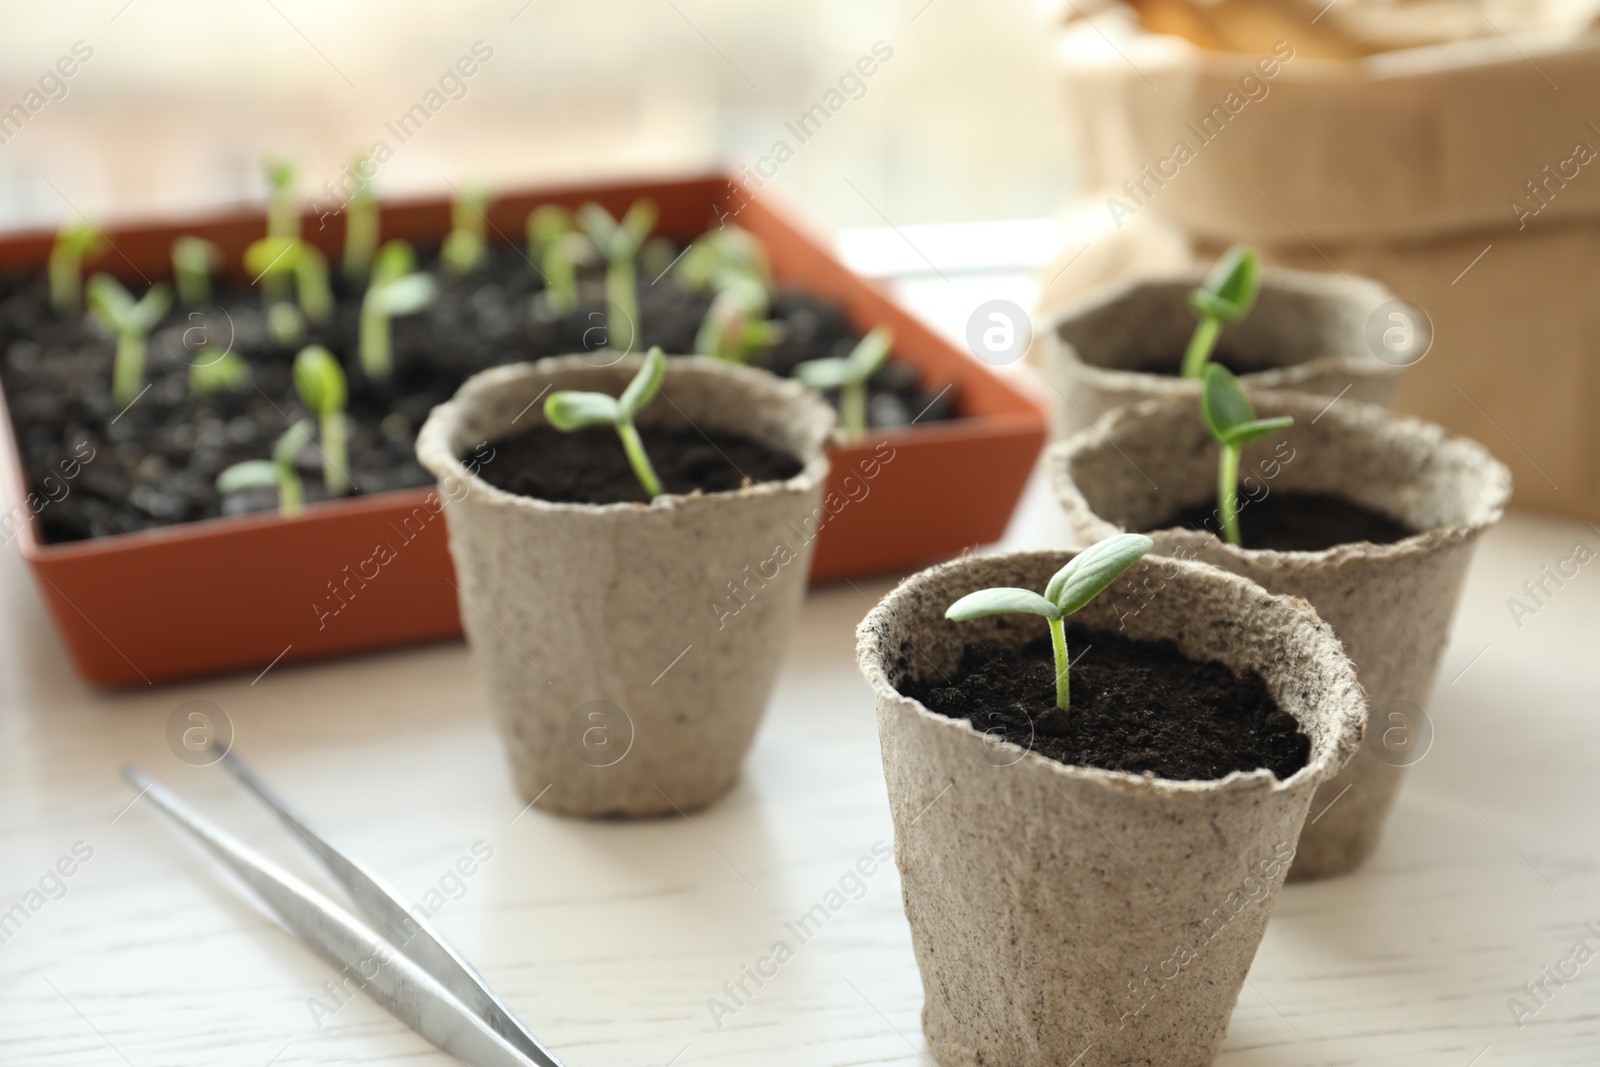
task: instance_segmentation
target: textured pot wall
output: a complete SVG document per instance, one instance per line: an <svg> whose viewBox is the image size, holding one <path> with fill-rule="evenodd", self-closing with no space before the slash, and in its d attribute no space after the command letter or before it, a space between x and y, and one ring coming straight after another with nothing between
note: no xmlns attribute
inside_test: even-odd
<svg viewBox="0 0 1600 1067"><path fill-rule="evenodd" d="M1115 407L1173 395L1196 395L1196 385L1179 377L1141 372L1137 369L1166 359L1176 369L1198 321L1187 303L1188 293L1203 281L1209 267L1134 276L1096 290L1057 313L1043 332L1046 372L1052 385L1059 432L1078 433ZM1367 340L1369 318L1394 295L1375 282L1271 268L1263 273L1262 290L1254 310L1242 321L1224 328L1217 343L1250 387L1335 395L1347 390L1350 399L1387 405L1405 370L1377 359Z"/></svg>
<svg viewBox="0 0 1600 1067"><path fill-rule="evenodd" d="M1017 646L1044 634L1043 620L1012 616L955 624L942 618L948 603L976 589L1000 584L1040 588L1073 552L1039 552L961 559L909 578L872 612L858 629L859 662L874 691L906 908L926 995L923 1019L928 1040L943 1067L1159 1064L1170 1067L1211 1064L1264 928L1315 787L1357 748L1366 705L1352 668L1327 626L1305 607L1211 568L1148 556L1080 616L1090 626L1115 627L1115 597L1141 584L1160 588L1163 609L1129 620L1133 637L1172 637L1187 655L1260 671L1273 695L1313 739L1311 763L1284 783L1264 770L1211 782L1178 782L1064 765L1011 744L989 742L966 722L933 714L894 688L903 679L952 671L966 642L991 637Z"/></svg>
<svg viewBox="0 0 1600 1067"><path fill-rule="evenodd" d="M486 679L523 797L553 810L586 815L651 815L703 807L730 787L756 730L803 598L827 461L822 451L835 425L831 407L802 387L763 373L703 359L670 360L659 398L640 416L640 423L692 424L742 432L801 456L805 469L787 482L758 484L730 493L661 497L649 505L562 505L507 494L473 475L461 464L479 445L544 418L537 399L553 388L619 393L639 365L637 357L600 369L575 356L483 371L431 416L418 440L419 458L440 478L467 637Z"/></svg>
<svg viewBox="0 0 1600 1067"><path fill-rule="evenodd" d="M1499 519L1510 495L1510 473L1480 446L1416 420L1398 418L1373 407L1284 394L1257 393L1258 416L1293 415L1295 423L1289 430L1246 449L1241 467L1245 498L1287 490L1331 492L1404 520L1424 532L1391 545L1347 544L1320 552L1283 552L1234 548L1210 533L1170 529L1151 532L1159 552L1206 562L1249 578L1273 592L1304 598L1331 624L1353 660L1374 709L1396 699L1427 706L1471 554L1481 533ZM1143 404L1108 416L1098 428L1054 447L1048 460L1054 486L1080 539L1089 544L1121 529L1146 531L1188 504L1214 499L1217 453L1192 399L1183 397ZM1400 783L1402 760L1369 740L1341 774L1319 790L1313 818L1302 835L1292 878L1342 875L1360 864L1375 848ZM1131 601L1124 610L1138 612L1144 605Z"/></svg>

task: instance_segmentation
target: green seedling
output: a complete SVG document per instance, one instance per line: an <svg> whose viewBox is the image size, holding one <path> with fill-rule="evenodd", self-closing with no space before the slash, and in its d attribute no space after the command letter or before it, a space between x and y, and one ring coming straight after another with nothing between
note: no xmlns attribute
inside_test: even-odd
<svg viewBox="0 0 1600 1067"><path fill-rule="evenodd" d="M379 244L381 223L378 204L372 190L371 180L361 174L366 157L358 155L348 168L354 182L352 193L345 206L345 235L341 271L349 282L356 283L368 277Z"/></svg>
<svg viewBox="0 0 1600 1067"><path fill-rule="evenodd" d="M440 260L446 270L456 274L466 274L478 270L485 264L488 255L487 234L487 211L491 202L490 194L483 188L475 187L457 195L451 206L452 228L441 247Z"/></svg>
<svg viewBox="0 0 1600 1067"><path fill-rule="evenodd" d="M555 205L544 205L529 213L526 225L529 261L537 263L546 286L540 297L550 313L557 316L569 313L577 308L578 301L577 275L579 266L592 262L595 255L594 245L577 227L572 213L565 208Z"/></svg>
<svg viewBox="0 0 1600 1067"><path fill-rule="evenodd" d="M192 307L209 303L212 296L211 274L222 266L222 253L214 243L194 236L184 236L173 241L171 256L178 297L182 304Z"/></svg>
<svg viewBox="0 0 1600 1067"><path fill-rule="evenodd" d="M318 421L324 476L324 485L329 496L336 497L344 495L349 491L347 431L344 411L348 393L345 375L336 358L324 346L312 345L302 350L294 360L293 375L296 389L302 403Z"/></svg>
<svg viewBox="0 0 1600 1067"><path fill-rule="evenodd" d="M244 258L245 269L263 284L263 296L267 303L269 332L281 344L289 344L298 339L303 329L303 324L284 298L291 277L303 317L315 323L325 322L333 315L334 301L329 282L326 258L316 247L300 238L269 237L253 242L247 247Z"/></svg>
<svg viewBox="0 0 1600 1067"><path fill-rule="evenodd" d="M1124 533L1112 536L1080 552L1051 578L1043 595L1027 589L1004 587L980 590L960 598L946 610L945 618L959 621L1004 614L1024 613L1045 617L1050 630L1056 675L1056 706L1065 711L1069 709L1069 659L1065 633L1065 618L1083 608L1153 547L1152 539L1141 534Z"/></svg>
<svg viewBox="0 0 1600 1067"><path fill-rule="evenodd" d="M1189 294L1189 305L1199 319L1183 360L1182 377L1200 380L1211 356L1222 327L1242 320L1252 309L1260 288L1261 259L1254 249L1241 245L1232 248L1219 259L1201 286Z"/></svg>
<svg viewBox="0 0 1600 1067"><path fill-rule="evenodd" d="M1294 420L1289 416L1257 420L1254 409L1233 374L1220 365L1212 364L1205 368L1201 402L1203 416L1210 433L1220 446L1218 485L1218 510L1227 542L1237 547L1242 544L1238 515L1238 471L1243 447L1291 425Z"/></svg>
<svg viewBox="0 0 1600 1067"><path fill-rule="evenodd" d="M624 352L631 351L638 340L637 256L653 229L658 217L658 209L652 200L642 199L634 202L619 224L603 207L591 202L580 206L577 217L580 225L606 260L607 327L608 348Z"/></svg>
<svg viewBox="0 0 1600 1067"><path fill-rule="evenodd" d="M296 188L297 176L291 163L282 159L269 159L264 162L263 167L268 187L267 233L269 237L292 239L301 235L301 211Z"/></svg>
<svg viewBox="0 0 1600 1067"><path fill-rule="evenodd" d="M618 398L599 393L566 391L552 393L545 401L544 410L547 420L557 431L570 432L591 425L612 425L618 433L630 463L643 488L652 500L663 492L661 483L647 455L634 423L634 416L653 399L665 374L665 357L661 348L657 346L650 349L638 372Z"/></svg>
<svg viewBox="0 0 1600 1067"><path fill-rule="evenodd" d="M681 285L693 291L722 287L721 282L731 274L753 275L765 284L771 279L766 252L760 241L747 231L737 226L728 226L704 234L693 242L678 262L676 276Z"/></svg>
<svg viewBox="0 0 1600 1067"><path fill-rule="evenodd" d="M437 284L432 276L417 272L415 255L410 244L402 240L390 240L379 249L362 303L359 324L359 356L362 368L369 381L378 382L389 380L393 367L391 319L396 316L415 314L434 300L437 294Z"/></svg>
<svg viewBox="0 0 1600 1067"><path fill-rule="evenodd" d="M59 314L65 316L75 315L82 310L83 303L82 268L84 261L96 258L104 253L108 244L100 232L81 217L65 222L58 232L49 257L47 270L51 305Z"/></svg>
<svg viewBox="0 0 1600 1067"><path fill-rule="evenodd" d="M189 372L188 386L191 396L204 397L221 392L236 391L248 384L251 378L250 366L238 353L205 346L196 353L197 362L192 364Z"/></svg>
<svg viewBox="0 0 1600 1067"><path fill-rule="evenodd" d="M727 280L727 284L716 293L697 334L695 348L697 353L733 362L749 363L757 353L781 339L783 327L780 323L766 319L770 303L770 296L764 283L753 274L741 274Z"/></svg>
<svg viewBox="0 0 1600 1067"><path fill-rule="evenodd" d="M276 489L279 494L280 513L287 516L297 514L304 507L304 488L295 466L296 457L312 439L314 428L310 420L299 420L275 443L272 460L252 460L234 464L220 473L215 482L216 491L225 496L260 489Z"/></svg>
<svg viewBox="0 0 1600 1067"><path fill-rule="evenodd" d="M131 404L142 391L148 336L171 307L172 295L169 287L161 283L153 285L137 302L118 281L106 274L94 274L85 286L91 315L116 338L112 392L115 400L122 405Z"/></svg>
<svg viewBox="0 0 1600 1067"><path fill-rule="evenodd" d="M820 391L836 389L840 391L841 422L847 435L853 438L864 436L867 429L868 380L886 362L893 343L893 332L886 327L880 326L870 331L845 358L827 358L803 362L794 367L794 376L807 385Z"/></svg>

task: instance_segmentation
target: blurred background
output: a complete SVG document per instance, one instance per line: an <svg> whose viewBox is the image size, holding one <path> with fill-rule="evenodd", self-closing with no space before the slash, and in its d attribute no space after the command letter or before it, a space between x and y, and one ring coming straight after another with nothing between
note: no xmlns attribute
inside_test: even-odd
<svg viewBox="0 0 1600 1067"><path fill-rule="evenodd" d="M979 5L948 0L610 0L475 0L443 5L406 0L380 5L284 0L202 6L169 0L109 0L75 5L10 4L0 42L6 108L78 41L93 51L65 88L0 147L0 227L46 225L68 214L70 204L95 217L170 215L262 197L261 158L269 152L298 160L310 196L353 154L383 140L396 150L376 181L381 195L436 191L467 178L503 183L701 170L720 162L754 167L780 138L797 149L769 181L821 223L834 228L1045 216L1061 204L1076 174L1055 102L1039 5L1032 0L995 0ZM893 54L817 135L802 145L783 128L820 99L877 42ZM403 146L388 129L476 44L491 56Z"/></svg>

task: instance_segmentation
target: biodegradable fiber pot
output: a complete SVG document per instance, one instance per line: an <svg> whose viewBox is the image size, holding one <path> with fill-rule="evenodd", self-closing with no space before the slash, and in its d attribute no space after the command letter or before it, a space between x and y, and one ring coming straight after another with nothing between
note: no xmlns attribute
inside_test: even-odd
<svg viewBox="0 0 1600 1067"><path fill-rule="evenodd" d="M1093 429L1052 447L1048 460L1054 488L1079 538L1089 544L1121 529L1149 532L1159 553L1210 563L1251 579L1271 592L1305 598L1337 632L1377 713L1386 715L1344 770L1318 792L1313 819L1301 837L1291 881L1337 875L1353 870L1374 850L1399 786L1403 766L1426 753L1404 745L1386 747L1387 707L1424 708L1434 683L1468 564L1479 536L1501 516L1511 493L1510 473L1480 445L1418 420L1399 417L1372 406L1283 393L1253 393L1258 417L1294 416L1292 427L1244 450L1241 508L1248 515L1249 499L1284 490L1331 493L1403 521L1421 532L1386 546L1362 542L1316 551L1274 551L1233 547L1209 532L1184 529L1151 530L1183 507L1215 498L1218 454L1192 396L1148 402L1110 415ZM1164 609L1159 600L1132 600L1118 607L1129 617Z"/></svg>
<svg viewBox="0 0 1600 1067"><path fill-rule="evenodd" d="M1093 628L1115 628L1117 596L1136 585L1160 588L1160 607L1127 620L1131 637L1173 640L1185 655L1259 672L1279 707L1296 718L1312 741L1308 765L1283 782L1264 769L1211 781L1174 781L1059 763L1007 742L991 744L967 722L936 714L896 690L902 681L954 670L966 643L991 637L1017 647L1046 633L1042 618L1007 616L953 624L942 617L946 606L964 594L993 585L1041 589L1074 552L1050 551L963 558L908 578L858 628L858 661L876 694L878 722L906 908L925 989L924 1030L943 1067L1091 1067L1137 1063L1195 1067L1212 1063L1267 921L1316 785L1331 776L1358 746L1365 714L1364 695L1332 631L1307 607L1211 567L1148 555L1075 617Z"/></svg>
<svg viewBox="0 0 1600 1067"><path fill-rule="evenodd" d="M479 448L544 418L539 399L549 391L571 389L619 394L638 369L638 356L596 367L591 356L554 358L479 372L430 415L417 440L418 459L440 479L467 640L483 671L522 797L550 810L579 815L654 815L701 808L730 788L759 723L803 599L835 416L811 390L765 373L699 357L669 360L659 396L639 415L639 425L687 423L738 432L794 454L805 466L794 478L719 493L663 496L645 504L582 505L552 503L510 494L477 477L464 461Z"/></svg>
<svg viewBox="0 0 1600 1067"><path fill-rule="evenodd" d="M1188 294L1204 280L1209 267L1140 275L1096 290L1057 313L1043 334L1045 371L1054 389L1058 428L1065 436L1081 431L1113 409L1141 401L1176 395L1197 395L1197 384L1176 374L1198 319L1188 305ZM1335 395L1347 390L1346 398L1387 405L1405 370L1379 358L1369 334L1374 313L1396 297L1377 282L1267 267L1255 307L1242 321L1223 328L1216 348L1247 387ZM1150 367L1168 365L1173 373L1152 373Z"/></svg>

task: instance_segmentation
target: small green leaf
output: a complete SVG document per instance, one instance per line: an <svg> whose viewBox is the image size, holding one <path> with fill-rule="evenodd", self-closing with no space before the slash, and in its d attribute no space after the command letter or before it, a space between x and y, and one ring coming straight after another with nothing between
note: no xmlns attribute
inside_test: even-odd
<svg viewBox="0 0 1600 1067"><path fill-rule="evenodd" d="M267 460L247 460L233 465L223 470L215 480L216 491L225 496L253 490L276 489L278 485L278 464Z"/></svg>
<svg viewBox="0 0 1600 1067"><path fill-rule="evenodd" d="M962 597L947 608L945 618L955 620L967 620L1000 614L1019 613L1033 614L1054 620L1062 618L1063 612L1047 598L1031 590L1009 587L982 589Z"/></svg>
<svg viewBox="0 0 1600 1067"><path fill-rule="evenodd" d="M659 215L658 207L653 200L645 198L633 202L621 221L619 231L628 244L622 251L629 258L633 258L648 238L656 223Z"/></svg>
<svg viewBox="0 0 1600 1067"><path fill-rule="evenodd" d="M1201 400L1202 414L1213 437L1221 443L1228 443L1231 435L1237 428L1255 422L1255 411L1235 376L1219 364L1211 363L1205 367Z"/></svg>
<svg viewBox="0 0 1600 1067"><path fill-rule="evenodd" d="M1213 317L1225 323L1237 322L1246 316L1253 306L1260 288L1261 259L1258 252L1248 246L1240 245L1232 248L1219 259L1201 287L1190 294L1190 306L1199 314Z"/></svg>
<svg viewBox="0 0 1600 1067"><path fill-rule="evenodd" d="M1294 420L1290 415L1257 420L1235 426L1221 443L1238 447L1243 447L1291 425Z"/></svg>
<svg viewBox="0 0 1600 1067"><path fill-rule="evenodd" d="M320 417L338 413L344 409L347 397L347 385L343 369L330 351L321 345L309 345L296 356L293 367L293 376L298 394L308 410Z"/></svg>
<svg viewBox="0 0 1600 1067"><path fill-rule="evenodd" d="M630 420L649 403L658 389L663 378L666 364L664 353L660 346L654 346L648 352L639 371L628 385L617 402L621 418Z"/></svg>
<svg viewBox="0 0 1600 1067"><path fill-rule="evenodd" d="M194 236L181 236L174 241L171 250L171 256L176 269L188 271L197 274L204 274L221 267L222 257L220 249L213 242Z"/></svg>
<svg viewBox="0 0 1600 1067"><path fill-rule="evenodd" d="M600 424L615 425L620 421L621 411L617 400L605 394L573 391L563 391L550 394L546 399L544 409L547 420L559 431L568 432L587 426Z"/></svg>
<svg viewBox="0 0 1600 1067"><path fill-rule="evenodd" d="M848 357L857 381L865 381L886 362L893 344L893 332L888 327L879 326L872 329L854 348Z"/></svg>
<svg viewBox="0 0 1600 1067"><path fill-rule="evenodd" d="M1059 608L1063 615L1073 614L1085 606L1153 547L1153 541L1145 535L1125 533L1112 536L1080 552L1051 578L1044 595Z"/></svg>
<svg viewBox="0 0 1600 1067"><path fill-rule="evenodd" d="M281 468L292 469L297 456L314 439L315 425L310 420L302 419L293 424L290 429L283 434L275 444L273 450L273 462Z"/></svg>
<svg viewBox="0 0 1600 1067"><path fill-rule="evenodd" d="M199 349L196 355L200 361L191 365L188 378L188 385L191 395L206 396L223 391L232 391L241 388L249 382L251 375L249 364L237 353L209 347Z"/></svg>
<svg viewBox="0 0 1600 1067"><path fill-rule="evenodd" d="M258 280L263 276L289 274L296 270L298 253L302 243L299 238L278 236L271 236L252 242L246 249L243 261L245 270Z"/></svg>
<svg viewBox="0 0 1600 1067"><path fill-rule="evenodd" d="M836 358L826 358L802 362L794 367L793 375L804 384L819 391L841 388L854 380L855 368L848 359Z"/></svg>
<svg viewBox="0 0 1600 1067"><path fill-rule="evenodd" d="M124 332L146 335L160 322L172 305L172 290L164 283L156 283L129 309L124 325Z"/></svg>
<svg viewBox="0 0 1600 1067"><path fill-rule="evenodd" d="M389 317L414 314L430 304L437 296L437 283L431 275L414 273L377 284L370 288L364 300L375 311Z"/></svg>
<svg viewBox="0 0 1600 1067"><path fill-rule="evenodd" d="M121 332L122 325L133 311L136 302L121 283L111 276L103 273L96 273L85 282L85 292L90 312L111 332Z"/></svg>
<svg viewBox="0 0 1600 1067"><path fill-rule="evenodd" d="M528 214L525 225L527 242L530 258L538 258L547 247L561 236L572 231L575 225L571 211L560 205L547 204L537 207Z"/></svg>
<svg viewBox="0 0 1600 1067"><path fill-rule="evenodd" d="M576 217L579 225L601 251L607 259L612 257L619 231L618 223L604 207L592 202L587 202L579 206Z"/></svg>
<svg viewBox="0 0 1600 1067"><path fill-rule="evenodd" d="M381 246L375 255L371 278L371 284L375 286L409 275L416 271L416 258L414 250L409 242L399 239L392 239Z"/></svg>

